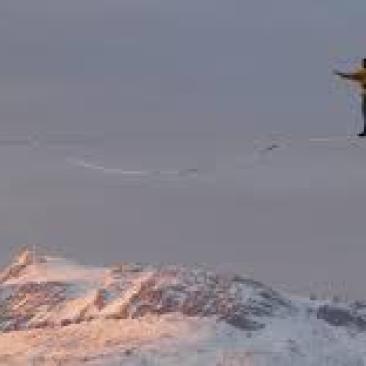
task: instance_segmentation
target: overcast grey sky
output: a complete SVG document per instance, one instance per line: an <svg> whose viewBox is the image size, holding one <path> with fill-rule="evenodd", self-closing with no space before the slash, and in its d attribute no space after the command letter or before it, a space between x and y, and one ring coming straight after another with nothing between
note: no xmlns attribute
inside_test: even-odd
<svg viewBox="0 0 366 366"><path fill-rule="evenodd" d="M1 0L0 8L0 263L4 263L17 246L26 243L39 243L88 263L109 263L116 260L205 262L228 265L273 284L307 292L315 282L322 284L335 281L338 290L365 296L364 274L366 198L365 147L363 143L307 144L305 136L341 136L357 133L361 126L358 91L332 76L332 68L352 68L366 55L365 32L365 0L342 1L338 0L51 0ZM50 134L104 137L93 145L45 146L41 137ZM139 179L128 179L117 171L139 170L143 172L170 171L197 167L198 175L170 177L146 174ZM271 134L293 136L293 141L272 152L263 153ZM33 142L27 146L4 144L4 139L33 136ZM98 167L93 170L72 163L81 159Z"/></svg>
<svg viewBox="0 0 366 366"><path fill-rule="evenodd" d="M25 1L5 0L0 2L0 103L1 133L82 132L99 133L109 131L148 133L230 134L235 133L258 135L272 133L342 134L351 131L354 125L350 121L358 117L357 101L351 91L332 79L331 71L332 67L349 67L366 54L364 39L364 18L366 6L362 0L355 0L350 4L343 1L325 0L321 1L281 0L274 2L266 0L158 0L104 0Z"/></svg>

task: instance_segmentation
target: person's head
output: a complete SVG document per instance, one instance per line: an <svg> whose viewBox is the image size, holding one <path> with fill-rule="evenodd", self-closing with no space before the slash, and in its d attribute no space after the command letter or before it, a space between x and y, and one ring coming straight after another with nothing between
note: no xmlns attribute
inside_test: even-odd
<svg viewBox="0 0 366 366"><path fill-rule="evenodd" d="M366 68L366 58L363 58L362 62L363 68Z"/></svg>

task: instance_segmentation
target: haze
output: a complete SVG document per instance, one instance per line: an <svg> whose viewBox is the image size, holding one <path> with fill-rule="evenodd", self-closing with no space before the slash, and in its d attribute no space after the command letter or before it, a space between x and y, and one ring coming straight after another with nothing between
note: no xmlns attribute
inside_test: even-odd
<svg viewBox="0 0 366 366"><path fill-rule="evenodd" d="M0 259L3 264L19 245L36 242L87 263L109 263L114 260L194 262L204 262L232 268L294 291L309 291L315 286L327 292L329 284L345 295L364 296L363 265L365 255L364 232L366 172L364 168L366 143L342 143L308 144L309 136L344 136L357 133L361 126L359 99L356 90L333 77L332 68L348 69L356 66L366 54L364 31L365 2L358 0L350 5L340 1L192 0L179 1L115 0L31 1L4 0L0 2L0 168ZM187 171L193 174L166 177L156 171ZM74 163L81 160L108 170L89 169ZM280 149L266 153L266 146L280 139ZM122 171L141 171L141 177L127 177Z"/></svg>

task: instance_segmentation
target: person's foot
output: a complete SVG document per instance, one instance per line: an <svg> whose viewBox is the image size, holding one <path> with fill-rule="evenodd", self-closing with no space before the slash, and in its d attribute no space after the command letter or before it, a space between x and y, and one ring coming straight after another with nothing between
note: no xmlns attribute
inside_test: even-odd
<svg viewBox="0 0 366 366"><path fill-rule="evenodd" d="M360 137L366 137L366 130L364 130L364 131L358 134L357 136Z"/></svg>

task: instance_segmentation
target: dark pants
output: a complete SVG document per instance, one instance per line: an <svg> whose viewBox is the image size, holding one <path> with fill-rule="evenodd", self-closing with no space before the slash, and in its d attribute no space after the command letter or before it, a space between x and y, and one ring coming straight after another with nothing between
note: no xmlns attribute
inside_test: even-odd
<svg viewBox="0 0 366 366"><path fill-rule="evenodd" d="M363 130L360 134L359 132L359 136L366 137L366 90L363 91L362 100L362 110L364 125Z"/></svg>

